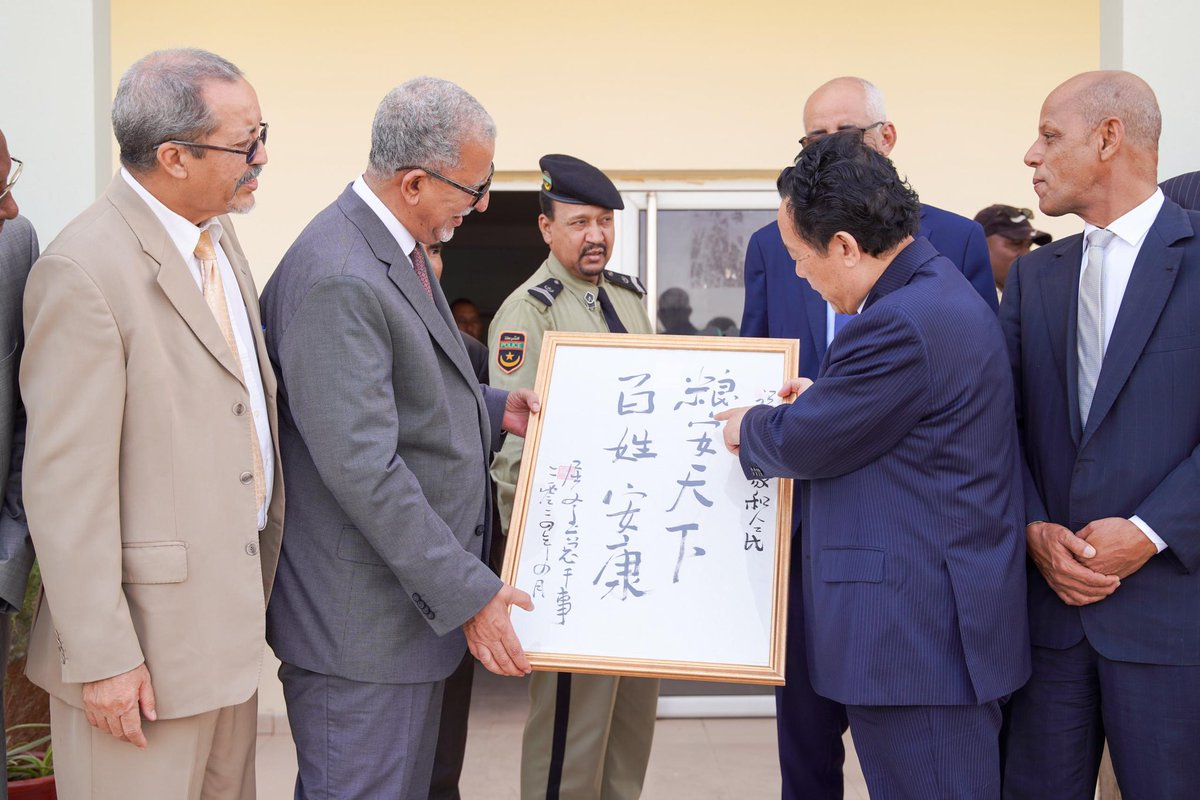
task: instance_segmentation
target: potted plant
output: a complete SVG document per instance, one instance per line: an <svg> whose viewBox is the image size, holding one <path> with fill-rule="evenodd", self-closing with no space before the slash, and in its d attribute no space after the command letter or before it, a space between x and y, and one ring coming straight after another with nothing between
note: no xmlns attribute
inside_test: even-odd
<svg viewBox="0 0 1200 800"><path fill-rule="evenodd" d="M33 613L41 588L40 573L35 562L28 584L23 607L12 622L12 645L9 652L4 686L6 743L8 751L7 769L10 800L52 800L56 799L50 743L48 699L45 692L28 681L24 674L25 659Z"/></svg>
<svg viewBox="0 0 1200 800"><path fill-rule="evenodd" d="M53 755L50 741L49 726L42 723L27 723L13 726L6 730L8 795L10 800L58 800L53 772ZM15 744L13 740L34 730L44 730L44 734L21 744Z"/></svg>

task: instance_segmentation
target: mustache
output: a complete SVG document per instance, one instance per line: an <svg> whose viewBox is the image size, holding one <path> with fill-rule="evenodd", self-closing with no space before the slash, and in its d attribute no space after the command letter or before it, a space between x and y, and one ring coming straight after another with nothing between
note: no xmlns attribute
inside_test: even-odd
<svg viewBox="0 0 1200 800"><path fill-rule="evenodd" d="M240 188L248 182L257 178L261 173L264 166L260 164L252 167L241 177L235 187L235 190Z"/></svg>
<svg viewBox="0 0 1200 800"><path fill-rule="evenodd" d="M602 244L592 244L590 245L586 245L580 252L580 256L584 257L594 252L598 252L603 255L607 253L607 247Z"/></svg>

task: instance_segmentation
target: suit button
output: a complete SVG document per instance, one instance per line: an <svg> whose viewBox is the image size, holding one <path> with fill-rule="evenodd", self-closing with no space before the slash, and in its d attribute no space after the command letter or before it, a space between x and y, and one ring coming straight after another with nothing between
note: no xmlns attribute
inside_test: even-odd
<svg viewBox="0 0 1200 800"><path fill-rule="evenodd" d="M237 416L243 416L246 412L246 408L245 404L241 402L236 402L232 409L234 414Z"/></svg>
<svg viewBox="0 0 1200 800"><path fill-rule="evenodd" d="M258 553L258 546L256 542L248 542L245 546L245 551L248 555L252 556L256 556Z"/></svg>
<svg viewBox="0 0 1200 800"><path fill-rule="evenodd" d="M474 530L474 536L482 536L485 531L485 525L477 525Z"/></svg>
<svg viewBox="0 0 1200 800"><path fill-rule="evenodd" d="M248 471L242 473L239 477L240 483L247 485L251 484L253 481L253 474Z"/></svg>

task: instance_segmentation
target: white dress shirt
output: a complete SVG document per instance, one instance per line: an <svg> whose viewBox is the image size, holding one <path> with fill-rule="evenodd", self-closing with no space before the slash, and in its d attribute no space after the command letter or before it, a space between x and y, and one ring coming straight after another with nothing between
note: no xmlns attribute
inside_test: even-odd
<svg viewBox="0 0 1200 800"><path fill-rule="evenodd" d="M1134 264L1146 237L1161 209L1165 198L1159 188L1148 199L1108 225L1107 229L1114 234L1104 251L1104 264L1102 294L1102 307L1104 311L1104 327L1103 346L1106 353L1120 307L1131 276ZM1135 514L1130 519L1155 545L1160 553L1167 548L1166 542L1146 523ZM1087 237L1099 228L1086 222L1083 233L1085 238L1081 263L1080 280L1087 261Z"/></svg>
<svg viewBox="0 0 1200 800"><path fill-rule="evenodd" d="M232 267L220 243L223 231L221 224L214 218L199 226L193 224L167 207L143 187L126 169L121 168L122 177L150 208L167 232L193 277L199 291L203 292L203 278L198 260L194 252L203 231L208 230L215 249L227 306L259 442L264 472L264 502L258 509L257 526L260 531L266 527L267 511L273 490L274 454L269 420L256 348L244 302Z"/></svg>
<svg viewBox="0 0 1200 800"><path fill-rule="evenodd" d="M361 175L353 183L352 188L382 222L396 240L411 263L413 250L417 247L417 242L412 235L369 187Z"/></svg>

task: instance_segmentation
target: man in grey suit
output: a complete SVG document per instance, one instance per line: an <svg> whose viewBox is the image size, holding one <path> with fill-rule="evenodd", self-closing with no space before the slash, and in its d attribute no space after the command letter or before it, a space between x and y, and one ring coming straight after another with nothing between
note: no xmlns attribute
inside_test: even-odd
<svg viewBox="0 0 1200 800"><path fill-rule="evenodd" d="M18 375L23 340L22 299L28 273L40 253L36 233L28 220L21 216L12 191L21 172L22 162L11 157L4 134L0 130L0 471L0 486L3 492L0 506L0 652L6 657L9 648L11 616L21 609L29 573L34 557L21 495L21 485L26 419L18 388ZM0 779L0 798L7 798L7 781ZM3 696L0 692L0 719L4 718Z"/></svg>
<svg viewBox="0 0 1200 800"><path fill-rule="evenodd" d="M25 435L25 413L18 390L18 371L23 340L22 299L27 276L39 253L36 233L27 219L18 216L18 207L12 193L21 169L21 163L10 156L4 134L0 130L0 471L0 485L3 489L0 513L0 652L6 656L9 648L10 616L21 608L33 556L21 495L21 477ZM0 798L7 798L6 781L0 780ZM4 717L3 697L0 693L0 720Z"/></svg>
<svg viewBox="0 0 1200 800"><path fill-rule="evenodd" d="M268 611L268 640L283 663L280 672L298 757L297 798L424 798L428 793L444 679L460 663L465 645L493 673L518 676L531 670L507 615L511 605L532 609L528 594L503 584L486 566L492 514L487 464L501 443L501 429L522 436L537 399L529 390L506 393L479 386L444 296L428 268L423 246L447 241L469 212L486 210L493 166L495 123L475 98L453 83L418 77L390 91L376 111L368 170L312 220L283 258L261 297L269 351L280 378L281 456L290 499L274 593Z"/></svg>

